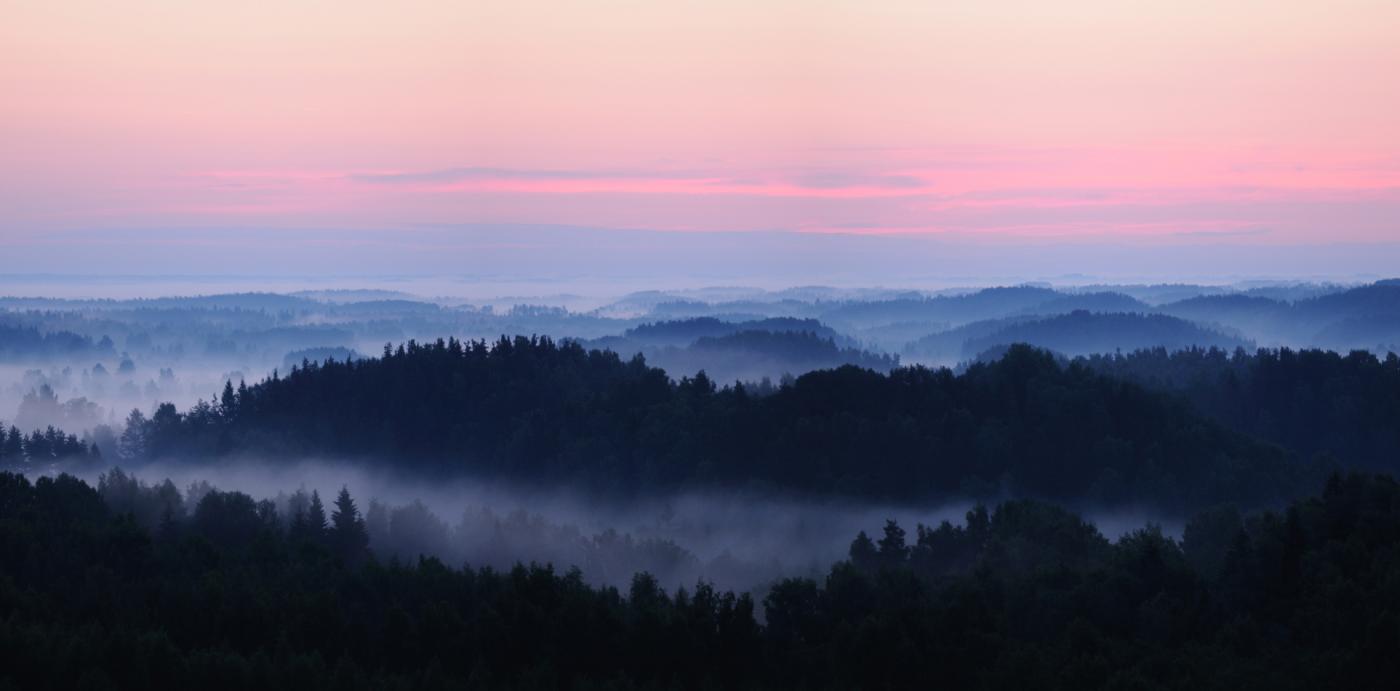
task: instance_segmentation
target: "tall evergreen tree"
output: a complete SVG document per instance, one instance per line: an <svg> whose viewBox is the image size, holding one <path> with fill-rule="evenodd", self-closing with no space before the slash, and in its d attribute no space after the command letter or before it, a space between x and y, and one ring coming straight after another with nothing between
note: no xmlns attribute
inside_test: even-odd
<svg viewBox="0 0 1400 691"><path fill-rule="evenodd" d="M127 417L125 428L119 439L119 455L123 461L134 461L142 458L148 454L147 437L148 425L146 417L139 409L133 409Z"/></svg>
<svg viewBox="0 0 1400 691"><path fill-rule="evenodd" d="M237 412L237 404L238 400L230 380L226 380L224 388L219 397L219 411L221 415L228 418L232 418Z"/></svg>
<svg viewBox="0 0 1400 691"><path fill-rule="evenodd" d="M893 520L887 520L883 532L883 536L878 543L879 558L883 565L889 567L895 567L904 563L907 559L909 550L906 544L906 532Z"/></svg>
<svg viewBox="0 0 1400 691"><path fill-rule="evenodd" d="M852 542L849 549L849 559L856 567L865 570L874 570L879 562L879 556L874 542L864 531L860 531L857 536Z"/></svg>
<svg viewBox="0 0 1400 691"><path fill-rule="evenodd" d="M347 563L357 563L362 560L368 549L369 539L364 520L360 516L357 508L347 488L343 485L334 503L334 510L331 517L330 542L337 552Z"/></svg>
<svg viewBox="0 0 1400 691"><path fill-rule="evenodd" d="M313 490L310 503L306 513L306 524L307 536L314 541L319 541L324 538L327 526L327 519L323 503L317 491Z"/></svg>
<svg viewBox="0 0 1400 691"><path fill-rule="evenodd" d="M14 463L22 463L24 454L23 436L18 427L11 425L4 438L3 449L4 456L9 459Z"/></svg>

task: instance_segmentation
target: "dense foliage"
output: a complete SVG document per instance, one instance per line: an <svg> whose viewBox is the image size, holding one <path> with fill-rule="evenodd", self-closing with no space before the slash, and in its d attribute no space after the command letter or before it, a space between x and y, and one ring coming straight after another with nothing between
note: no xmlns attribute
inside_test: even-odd
<svg viewBox="0 0 1400 691"><path fill-rule="evenodd" d="M641 573L627 592L586 586L578 573L524 565L505 572L452 568L433 559L382 563L364 551L364 526L353 500L342 491L331 516L303 514L288 528L267 501L211 489L185 518L169 512L155 531L110 507L96 490L69 476L36 480L0 472L0 689L174 688L229 689L484 688L768 688L799 689L903 688L1373 688L1400 673L1400 488L1389 477L1333 477L1320 497L1294 503L1283 512L1244 516L1231 509L1210 510L1192 519L1180 543L1149 527L1111 543L1073 513L1023 500L969 512L965 526L919 527L912 540L893 522L877 542L862 534L823 580L791 579L779 582L763 597L760 616L750 596L721 593L705 585L670 593Z"/></svg>
<svg viewBox="0 0 1400 691"><path fill-rule="evenodd" d="M1148 503L1163 507L1204 506L1227 500L1259 505L1292 496L1308 474L1279 449L1259 444L1200 418L1175 399L1074 366L1063 367L1049 354L1017 346L998 362L976 365L958 377L946 370L897 369L887 374L851 367L810 373L766 396L738 386L719 389L704 373L676 382L641 360L542 339L515 338L488 345L483 342L408 343L375 359L314 363L254 386L227 387L218 401L183 412L164 404L148 419L134 412L122 442L133 457L203 457L234 454L371 458L427 472L476 474L625 491L702 486L750 486L895 499L1007 493L1065 499Z"/></svg>

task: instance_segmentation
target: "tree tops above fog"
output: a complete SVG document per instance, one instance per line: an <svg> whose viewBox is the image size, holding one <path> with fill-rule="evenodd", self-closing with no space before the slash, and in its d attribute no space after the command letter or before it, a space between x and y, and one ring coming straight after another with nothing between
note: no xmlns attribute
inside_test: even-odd
<svg viewBox="0 0 1400 691"><path fill-rule="evenodd" d="M310 364L252 386L226 389L218 400L181 412L166 403L149 418L134 413L123 441L130 455L142 457L206 457L242 454L289 457L308 455L360 458L427 473L469 473L528 482L567 482L604 491L635 492L698 486L753 487L890 499L1011 492L1061 498L1199 506L1227 500L1261 504L1289 496L1310 473L1278 448L1253 441L1202 418L1174 397L1110 378L1027 347L1014 347L998 362L975 365L958 377L946 370L903 368L884 374L849 366L810 373L764 396L741 385L719 387L703 373L674 382L644 361L543 338L518 337L490 343L451 340L386 348L381 358Z"/></svg>

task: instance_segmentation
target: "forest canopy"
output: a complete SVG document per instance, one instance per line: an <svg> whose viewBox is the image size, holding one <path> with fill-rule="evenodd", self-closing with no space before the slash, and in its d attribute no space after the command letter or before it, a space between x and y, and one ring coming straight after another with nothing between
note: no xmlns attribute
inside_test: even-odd
<svg viewBox="0 0 1400 691"><path fill-rule="evenodd" d="M408 343L370 359L312 362L251 386L227 387L218 399L183 412L166 403L148 417L134 412L123 440L132 459L240 456L359 458L424 472L564 483L606 491L630 492L694 486L751 487L900 500L1010 493L1056 499L1145 504L1173 508L1207 506L1227 500L1257 505L1281 501L1323 475L1284 450L1252 439L1205 418L1175 397L1103 375L1028 347L1013 347L999 361L974 365L961 374L912 366L881 373L849 366L809 373L784 386L761 391L742 384L720 387L703 373L675 381L642 360L543 338L515 338L496 341Z"/></svg>

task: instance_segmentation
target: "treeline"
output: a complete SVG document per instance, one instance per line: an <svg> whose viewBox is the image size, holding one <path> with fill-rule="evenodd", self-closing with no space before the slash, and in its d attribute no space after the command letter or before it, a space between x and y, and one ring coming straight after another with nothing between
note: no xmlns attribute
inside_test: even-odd
<svg viewBox="0 0 1400 691"><path fill-rule="evenodd" d="M105 337L98 343L87 337L76 333L62 330L43 332L34 327L10 323L0 323L0 359L15 360L45 359L58 356L76 356L80 355L109 356L113 353L113 345L110 339Z"/></svg>
<svg viewBox="0 0 1400 691"><path fill-rule="evenodd" d="M0 470L9 470L17 472L44 472L59 466L71 470L83 465L96 465L101 461L102 455L96 443L83 439L50 426L42 430L37 429L26 435L13 425L7 429L0 424Z"/></svg>
<svg viewBox="0 0 1400 691"><path fill-rule="evenodd" d="M1039 317L1020 315L999 319L972 322L956 328L930 334L907 344L902 351L913 360L957 362L977 358L988 351L1018 343L1028 344L1068 356L1098 353L1129 352L1142 348L1158 346L1173 350L1194 346L1236 347L1246 345L1245 341L1175 317L1148 313L1102 313L1077 310L1068 313Z"/></svg>
<svg viewBox="0 0 1400 691"><path fill-rule="evenodd" d="M824 579L783 579L756 603L749 595L720 592L705 584L670 592L640 573L627 590L589 587L578 572L535 565L502 570L451 567L433 559L382 562L363 553L363 524L347 494L316 532L305 514L289 528L270 502L216 489L203 494L187 518L164 520L152 531L77 478L0 475L0 688L405 689L485 688L655 689L1048 688L1228 689L1382 688L1400 672L1400 558L1400 488L1390 477L1333 476L1321 496L1294 503L1281 512L1244 515L1227 507L1204 512L1188 523L1180 542L1149 526L1112 543L1074 513L1024 500L970 512L963 526L918 527L912 536L891 522L877 541L861 534Z"/></svg>
<svg viewBox="0 0 1400 691"><path fill-rule="evenodd" d="M590 535L573 524L554 521L522 509L502 513L485 506L465 506L455 523L447 521L418 499L398 506L370 498L362 510L344 487L329 508L316 490L299 489L244 506L254 506L270 528L281 530L298 539L330 549L351 562L362 559L364 546L382 562L396 558L412 562L420 556L434 556L448 563L464 563L507 569L515 564L535 561L578 566L591 584L626 585L633 574L644 571L669 584L692 582L702 576L709 582L747 588L770 580L781 568L775 563L758 563L734 557L728 551L704 561L669 538L630 535L611 528ZM130 515L143 530L160 531L189 519L206 496L218 490L204 481L195 482L183 491L168 480L151 486L116 466L99 476L96 488L106 504L117 514ZM341 514L357 519L352 521L335 520ZM337 549L349 545L349 553Z"/></svg>
<svg viewBox="0 0 1400 691"><path fill-rule="evenodd" d="M1078 516L1050 505L1023 500L969 512L964 526L918 527L914 537L890 521L878 541L862 534L852 543L849 561L835 565L823 583L794 578L777 584L765 599L767 656L784 661L789 688L1002 688L1269 689L1376 688L1389 685L1400 671L1400 560L1400 486L1389 476L1332 475L1321 496L1291 503L1284 511L1247 515L1227 506L1196 514L1178 541L1150 525L1112 543Z"/></svg>
<svg viewBox="0 0 1400 691"><path fill-rule="evenodd" d="M1232 501L1262 505L1295 495L1316 470L1298 465L1283 451L1240 436L1200 417L1175 398L1101 375L1081 366L1061 367L1050 354L1015 346L998 362L975 365L958 377L946 370L900 369L884 374L849 366L810 373L768 395L754 396L742 385L720 388L703 373L675 382L645 362L547 339L518 337L495 342L409 343L373 359L310 364L253 386L227 387L219 399L182 413L165 403L149 418L133 412L121 443L131 458L206 458L236 454L271 456L334 456L367 459L432 473L481 475L629 492L712 486L741 486L900 500L1008 493L1071 500L1143 503L1173 509Z"/></svg>
<svg viewBox="0 0 1400 691"><path fill-rule="evenodd" d="M745 330L719 337L701 337L690 347L697 351L746 351L769 356L800 371L850 364L867 369L886 371L899 365L898 356L871 352L852 347L839 347L831 337L823 337L814 332Z"/></svg>
<svg viewBox="0 0 1400 691"><path fill-rule="evenodd" d="M620 354L641 353L647 362L664 370L674 378L694 375L702 370L715 381L733 382L738 381L759 382L759 388L765 388L764 380L782 380L811 371L851 365L883 372L899 366L898 356L875 353L851 347L840 347L830 338L811 332L783 331L739 331L724 336L702 337L683 349L671 346L628 350L625 343L608 343L608 348Z"/></svg>
<svg viewBox="0 0 1400 691"><path fill-rule="evenodd" d="M1070 356L1095 353L1128 352L1153 346L1173 350L1196 346L1213 346L1227 348L1253 344L1239 338L1220 333L1191 322L1160 314L1139 313L1092 313L1081 309L1070 313L1011 323L991 334L969 338L962 344L962 357L973 357L990 348L1017 343L1026 343Z"/></svg>
<svg viewBox="0 0 1400 691"><path fill-rule="evenodd" d="M1093 356L1082 361L1093 370L1154 388L1180 394L1199 412L1238 431L1285 446L1306 457L1330 455L1349 467L1392 472L1400 470L1400 367L1400 356L1390 352L1383 359L1365 351L1353 351L1345 355L1325 350L1260 349L1255 352L1195 348L1175 351L1160 348L1123 355Z"/></svg>

